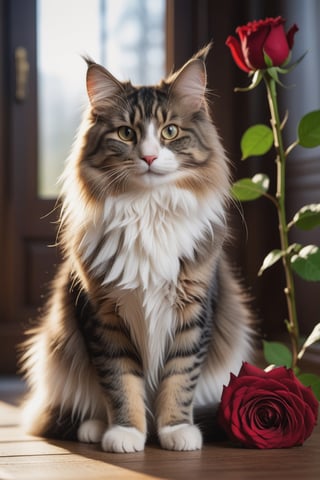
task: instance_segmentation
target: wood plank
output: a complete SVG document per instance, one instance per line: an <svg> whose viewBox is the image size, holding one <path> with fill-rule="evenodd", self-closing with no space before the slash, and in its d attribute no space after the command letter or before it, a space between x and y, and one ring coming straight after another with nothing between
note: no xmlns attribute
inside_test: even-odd
<svg viewBox="0 0 320 480"><path fill-rule="evenodd" d="M118 480L156 480L159 478L141 473L137 473L133 471L104 462L90 459L75 455L70 455L64 456L57 455L53 456L44 456L20 457L13 459L7 463L0 465L0 476L1 480L13 479L18 480L88 480L104 480L108 478Z"/></svg>
<svg viewBox="0 0 320 480"><path fill-rule="evenodd" d="M279 478L289 478L293 480L309 479L313 480L320 477L320 458L319 454L320 436L319 427L310 440L306 442L305 446L291 449L273 450L252 450L232 447L228 442L217 444L205 445L202 451L188 452L168 452L154 446L148 446L144 455L119 457L114 455L111 463L125 466L134 470L158 476L177 480L206 479L217 478L221 480L244 478L249 480Z"/></svg>
<svg viewBox="0 0 320 480"><path fill-rule="evenodd" d="M165 478L178 480L218 478L222 480L241 478L252 479L289 478L294 480L303 478L313 480L318 477L320 470L320 458L319 454L320 438L319 427L303 447L277 450L251 450L231 447L229 443L225 443L206 445L202 451L190 452L173 452L165 451L154 445L148 446L144 452L133 454L113 454L102 452L98 445L88 445L71 442L54 442L63 449L64 454L34 454L26 456L15 456L0 458L0 466L16 478L41 478L40 472L44 478L81 478L82 467L86 473L88 479L97 478L100 470L101 475L112 474L111 478L116 478L111 467L118 467L126 470L126 476L122 477L130 479L129 472L149 475L153 478ZM44 450L52 451L49 442L43 441ZM38 472L39 477L31 477L34 471ZM80 466L83 461L89 468ZM18 472L23 472L24 477L20 477ZM49 469L51 476L46 476ZM19 451L23 448L19 444Z"/></svg>
<svg viewBox="0 0 320 480"><path fill-rule="evenodd" d="M29 441L33 441L33 443L36 439L40 440L40 437L36 437L31 435L26 434L22 429L21 427L17 426L11 426L7 427L0 427L0 442L8 442Z"/></svg>
<svg viewBox="0 0 320 480"><path fill-rule="evenodd" d="M129 480L152 480L156 477L128 470L120 466L107 463L104 458L104 452L96 452L104 461L94 458L89 458L84 453L99 447L95 446L88 446L74 442L52 442L25 434L19 425L20 413L19 408L0 401L0 480L15 479L20 480L55 479L100 480L107 478ZM74 451L79 450L83 455L71 453L70 447Z"/></svg>
<svg viewBox="0 0 320 480"><path fill-rule="evenodd" d="M320 477L320 423L303 446L290 449L270 450L255 450L236 448L228 442L206 443L202 451L188 452L175 452L162 450L156 443L147 445L145 451L132 454L115 454L103 452L100 445L91 445L74 442L46 440L26 435L19 426L10 426L19 416L19 411L16 407L0 404L0 468L0 479L35 480L41 479L58 480L98 480L107 478L132 480L141 479L204 480L216 478L220 480L239 480L240 478L248 480L279 478L294 480L314 480Z"/></svg>
<svg viewBox="0 0 320 480"><path fill-rule="evenodd" d="M46 455L69 454L68 450L60 446L52 445L48 442L41 440L37 441L9 441L0 443L0 457L11 457L33 455L33 456L42 455Z"/></svg>

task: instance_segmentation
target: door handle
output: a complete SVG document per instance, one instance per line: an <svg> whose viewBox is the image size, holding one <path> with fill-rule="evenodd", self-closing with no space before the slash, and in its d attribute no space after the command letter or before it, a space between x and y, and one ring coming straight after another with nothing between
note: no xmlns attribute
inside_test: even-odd
<svg viewBox="0 0 320 480"><path fill-rule="evenodd" d="M23 47L17 47L15 50L15 64L16 80L15 93L15 97L17 101L22 102L26 100L27 96L27 89L29 76L30 66L28 59L27 49Z"/></svg>

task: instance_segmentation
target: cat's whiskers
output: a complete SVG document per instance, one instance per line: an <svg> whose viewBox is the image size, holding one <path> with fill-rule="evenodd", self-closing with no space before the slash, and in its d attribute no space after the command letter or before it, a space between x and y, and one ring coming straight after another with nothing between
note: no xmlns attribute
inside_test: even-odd
<svg viewBox="0 0 320 480"><path fill-rule="evenodd" d="M119 170L119 165L112 170L108 170L107 173L108 179L107 186L107 190L112 189L116 186L119 187L115 190L119 193L124 190L124 188L126 185L131 175L130 169L128 167L122 166L121 170Z"/></svg>

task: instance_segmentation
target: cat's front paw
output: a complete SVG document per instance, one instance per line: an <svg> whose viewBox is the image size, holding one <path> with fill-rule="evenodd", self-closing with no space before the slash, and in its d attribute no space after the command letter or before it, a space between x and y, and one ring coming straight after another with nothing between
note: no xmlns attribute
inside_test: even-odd
<svg viewBox="0 0 320 480"><path fill-rule="evenodd" d="M109 452L126 453L142 451L144 449L145 441L145 435L134 427L114 426L105 432L102 439L102 446L103 450Z"/></svg>
<svg viewBox="0 0 320 480"><path fill-rule="evenodd" d="M194 425L184 424L179 425L162 427L159 431L159 438L162 448L169 450L184 451L196 450L201 449L202 445L202 436L200 431L198 427Z"/></svg>
<svg viewBox="0 0 320 480"><path fill-rule="evenodd" d="M103 435L107 428L107 425L103 422L99 420L95 419L91 419L83 422L80 426L77 433L78 441L86 443L97 443L101 442Z"/></svg>

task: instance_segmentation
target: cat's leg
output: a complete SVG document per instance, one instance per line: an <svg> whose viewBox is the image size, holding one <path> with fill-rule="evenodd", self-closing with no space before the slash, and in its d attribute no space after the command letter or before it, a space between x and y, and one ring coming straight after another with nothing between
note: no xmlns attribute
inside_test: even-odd
<svg viewBox="0 0 320 480"><path fill-rule="evenodd" d="M142 367L142 362L131 340L130 335L123 322L115 313L112 305L108 308L104 304L104 311L97 316L86 328L86 334L91 360L96 370L105 401L108 419L108 428L102 432L102 424L88 423L81 426L78 433L79 438L92 437L96 439L100 436L103 450L113 452L132 452L144 450L146 436L146 418L144 394L144 381Z"/></svg>
<svg viewBox="0 0 320 480"><path fill-rule="evenodd" d="M193 404L195 391L202 366L206 357L211 334L212 318L212 307L208 292L208 285L204 280L211 277L208 267L205 263L197 267L198 280L194 267L189 274L186 264L180 276L180 282L177 290L176 305L177 324L172 343L166 359L156 403L156 411L158 434L161 445L164 449L177 450L194 450L202 448L202 436L198 427L193 424Z"/></svg>
<svg viewBox="0 0 320 480"><path fill-rule="evenodd" d="M83 422L78 430L78 439L83 442L94 443L101 442L103 450L111 452L131 452L140 451L144 449L146 437L146 420L144 396L144 383L142 377L135 372L133 372L124 359L108 359L109 366L105 368L101 365L96 365L101 385L106 402L108 421L108 425L99 420L93 419L87 420ZM97 358L93 361L97 363Z"/></svg>
<svg viewBox="0 0 320 480"><path fill-rule="evenodd" d="M144 387L142 378L132 374L129 370L125 371L125 366L120 364L123 363L112 360L112 367L104 369L101 365L97 367L100 379L100 384L103 390L103 394L105 398L108 418L108 424L98 419L90 419L83 422L80 426L77 434L78 440L87 443L97 443L101 442L103 450L113 452L131 452L140 451L144 449L146 437L146 428L144 394Z"/></svg>
<svg viewBox="0 0 320 480"><path fill-rule="evenodd" d="M202 436L198 427L193 424L193 404L194 394L198 379L200 374L200 370L206 351L205 341L203 333L203 327L201 318L196 319L176 332L174 341L165 366L157 400L156 410L159 440L163 448L173 450L194 450L202 448Z"/></svg>
<svg viewBox="0 0 320 480"><path fill-rule="evenodd" d="M146 418L144 396L144 384L143 379L125 368L120 362L114 362L114 367L117 373L114 372L113 378L106 379L108 391L107 393L108 401L109 427L103 435L102 440L102 446L103 450L111 452L128 452L143 451L146 439Z"/></svg>
<svg viewBox="0 0 320 480"><path fill-rule="evenodd" d="M170 358L166 364L156 403L156 410L158 434L161 445L164 449L181 451L186 450L196 450L202 448L202 436L198 427L193 424L193 398L197 380L200 374L201 354L196 354L192 353L192 342L187 342L182 349L177 348L175 355ZM178 336L183 336L182 331Z"/></svg>

